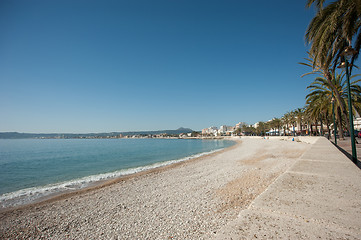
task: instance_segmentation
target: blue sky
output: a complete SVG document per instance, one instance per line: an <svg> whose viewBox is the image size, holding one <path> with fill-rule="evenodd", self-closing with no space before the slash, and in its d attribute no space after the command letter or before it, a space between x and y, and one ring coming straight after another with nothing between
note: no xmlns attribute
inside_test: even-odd
<svg viewBox="0 0 361 240"><path fill-rule="evenodd" d="M314 9L305 9L305 1L266 1L234 1L206 0L202 1L148 0L117 1L47 0L1 0L0 5L0 112L0 131L77 133L143 130L175 129L179 127L187 127L197 130L210 126L233 125L241 121L251 123L268 120L304 105L307 86L313 78L299 78L302 74L311 70L297 63L307 56L304 35L307 26L314 14Z"/></svg>

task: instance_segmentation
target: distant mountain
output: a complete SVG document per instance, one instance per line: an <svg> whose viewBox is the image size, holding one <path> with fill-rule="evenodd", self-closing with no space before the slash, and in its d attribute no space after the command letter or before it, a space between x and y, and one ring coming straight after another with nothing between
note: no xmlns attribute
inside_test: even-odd
<svg viewBox="0 0 361 240"><path fill-rule="evenodd" d="M92 135L90 134L68 134L50 133L45 134L43 133L27 133L9 132L0 132L0 139L20 139L39 138L63 138L65 137L70 138L74 138L85 135Z"/></svg>
<svg viewBox="0 0 361 240"><path fill-rule="evenodd" d="M193 130L188 128L184 128L182 127L175 130L168 130L148 131L144 131L124 132L120 132L98 133L77 134L73 134L47 133L48 134L40 133L29 133L7 132L0 132L0 139L19 139L40 138L75 138L98 137L107 137L107 136L111 137L118 136L121 134L124 136L135 135L156 135L161 134L178 135L182 133L189 133L193 132Z"/></svg>
<svg viewBox="0 0 361 240"><path fill-rule="evenodd" d="M163 133L171 135L178 135L182 133L189 133L193 132L193 130L188 128L182 128L182 127L175 130L167 130L149 131L144 131L126 132L120 132L117 134L122 134L123 136L134 135L152 135L163 134Z"/></svg>

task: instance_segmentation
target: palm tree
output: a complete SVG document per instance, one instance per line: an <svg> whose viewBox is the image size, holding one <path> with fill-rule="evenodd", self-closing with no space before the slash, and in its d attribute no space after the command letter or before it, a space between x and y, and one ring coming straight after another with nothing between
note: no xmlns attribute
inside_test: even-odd
<svg viewBox="0 0 361 240"><path fill-rule="evenodd" d="M343 50L348 46L352 46L353 41L356 52L352 59L351 64L358 56L361 45L361 35L359 32L361 28L360 20L361 16L361 0L338 0L330 3L326 6L324 6L325 0L308 0L306 6L309 7L313 4L317 5L318 10L316 15L310 23L306 32L306 40L311 46L310 53L315 57L313 61L318 62L327 63L333 60L335 66L337 63Z"/></svg>
<svg viewBox="0 0 361 240"><path fill-rule="evenodd" d="M312 124L314 119L312 117L309 110L309 106L305 106L304 109L304 120L307 125L308 129L307 128L308 134L308 135L312 135Z"/></svg>
<svg viewBox="0 0 361 240"><path fill-rule="evenodd" d="M276 127L273 119L271 120L266 123L269 128L270 128L270 133L272 129L273 131L274 129L274 135L277 135L275 134L276 130L275 131Z"/></svg>
<svg viewBox="0 0 361 240"><path fill-rule="evenodd" d="M315 124L317 128L317 124L316 124L318 120L317 116L315 116L314 111L314 110L311 105L306 105L305 115L308 117L306 117L308 122L309 128L309 135L314 135L313 128L313 127Z"/></svg>
<svg viewBox="0 0 361 240"><path fill-rule="evenodd" d="M307 63L299 63L301 64L313 68L312 72L307 73L302 75L301 77L311 74L318 74L324 77L326 80L330 89L334 92L334 95L338 103L340 108L339 111L342 115L346 122L349 122L348 112L346 107L347 105L342 96L334 81L335 77L335 69L330 68L331 61L323 64L319 63L321 62L316 62L314 61L314 57L310 54L309 53L310 58L309 59L305 59ZM350 131L350 126L346 125L347 130ZM312 65L313 62L316 65Z"/></svg>
<svg viewBox="0 0 361 240"><path fill-rule="evenodd" d="M264 136L266 133L268 129L269 131L269 124L265 122L259 122L259 124L256 130L258 135Z"/></svg>
<svg viewBox="0 0 361 240"><path fill-rule="evenodd" d="M315 122L316 126L320 123L320 134L323 135L323 129L324 123L326 124L328 131L329 132L331 120L331 112L330 107L331 105L330 100L327 95L323 94L319 94L321 95L316 95L310 96L307 100L307 105L308 103L307 109L311 119Z"/></svg>
<svg viewBox="0 0 361 240"><path fill-rule="evenodd" d="M274 127L277 128L279 137L280 135L280 130L282 123L281 119L277 118L273 118L273 121L272 119Z"/></svg>
<svg viewBox="0 0 361 240"><path fill-rule="evenodd" d="M256 134L257 131L256 130L253 126L242 125L241 131L243 131L241 132L247 136L251 135L252 137L255 133Z"/></svg>
<svg viewBox="0 0 361 240"><path fill-rule="evenodd" d="M277 130L278 132L278 136L280 132L281 122L282 121L278 118L273 118L272 120L268 122L269 127L274 130L275 133L273 134L276 135Z"/></svg>
<svg viewBox="0 0 361 240"><path fill-rule="evenodd" d="M302 134L302 126L304 115L304 109L300 108L299 108L295 110L294 109L295 118L296 116L296 121L300 126L300 134Z"/></svg>
<svg viewBox="0 0 361 240"><path fill-rule="evenodd" d="M289 117L289 121L293 128L293 136L295 136L296 119L296 116L295 111L292 111L287 113Z"/></svg>
<svg viewBox="0 0 361 240"><path fill-rule="evenodd" d="M284 137L285 135L286 137L286 132L287 124L288 124L286 119L284 114L281 118L281 122L283 130Z"/></svg>
<svg viewBox="0 0 361 240"><path fill-rule="evenodd" d="M291 117L289 111L287 114L286 112L282 118L283 125L284 131L285 136L286 134L286 129L287 131L287 136L289 133L289 124L291 123L290 120Z"/></svg>
<svg viewBox="0 0 361 240"><path fill-rule="evenodd" d="M352 71L352 65L355 60L358 57L361 46L361 26L360 22L361 16L361 0L338 0L330 3L324 6L326 0L307 0L306 6L309 7L315 4L318 9L317 13L308 26L305 37L308 44L311 44L310 53L313 71L315 72L320 70L334 91L336 100L340 103L340 111L347 122L349 122L346 106L341 97L331 83L332 77L335 72L335 68L339 61L341 54L346 47L351 47L353 42L356 51L351 60L350 75ZM347 128L350 132L350 127L346 125Z"/></svg>
<svg viewBox="0 0 361 240"><path fill-rule="evenodd" d="M319 115L321 120L325 120L328 128L331 123L330 116L331 118L331 101L333 94L332 88L327 80L321 77L317 77L311 85L307 87L311 92L306 97L306 103L310 106L308 111L312 116ZM343 136L343 132L341 112L341 104L347 105L347 83L343 79L344 74L338 74L333 77L332 84L337 88L338 93L341 97L341 102L337 100L335 102L336 113L338 125L340 132L341 136ZM352 110L358 113L361 113L361 87L357 83L361 81L361 79L355 80L350 83L351 92L351 96L353 99L353 103ZM356 77L361 75L353 75L351 79Z"/></svg>

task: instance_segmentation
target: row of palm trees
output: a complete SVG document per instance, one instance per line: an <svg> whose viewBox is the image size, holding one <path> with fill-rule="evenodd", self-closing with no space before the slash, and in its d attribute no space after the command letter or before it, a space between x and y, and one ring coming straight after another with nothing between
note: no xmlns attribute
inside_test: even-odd
<svg viewBox="0 0 361 240"><path fill-rule="evenodd" d="M311 91L306 97L306 106L303 108L298 108L292 111L286 113L280 118L274 118L267 122L259 122L257 128L253 128L248 126L243 126L242 131L248 134L260 135L264 135L267 133L274 135L298 135L302 134L315 135L321 135L325 134L324 127L327 129L327 133L331 133L331 127L334 121L333 117L335 117L335 121L340 136L344 136L344 130L347 130L348 120L342 113L341 103L336 100L334 92L328 81L322 77L316 77L314 81L307 87ZM361 80L361 79L353 80L361 75L353 75L350 83L351 91L351 95L353 100L352 105L355 114L361 113L361 88L358 84ZM347 98L347 85L344 72L342 72L332 77L332 84L336 87L337 91L341 98L342 103L346 106L348 105Z"/></svg>
<svg viewBox="0 0 361 240"><path fill-rule="evenodd" d="M350 66L349 73L352 74L353 64L358 57L361 46L361 0L337 0L326 4L326 0L307 0L307 7L316 6L317 10L316 16L312 20L307 29L305 37L306 41L310 46L309 57L306 62L301 64L311 67L312 71L304 75L314 74L318 74L314 81L307 87L311 91L306 97L306 108L305 112L308 119L312 121L318 120L329 126L332 122L331 118L332 112L332 101L334 104L335 114L338 127L341 136L343 136L343 128L350 132L348 108L347 95L347 86L344 69L340 72L337 68L344 60L344 54L345 50L353 49L353 54L350 60ZM361 107L361 89L358 83L361 80L353 80L358 75L353 75L350 83L352 103L351 109L355 113L360 113Z"/></svg>
<svg viewBox="0 0 361 240"><path fill-rule="evenodd" d="M260 123L261 130L257 132L263 134L272 129L280 135L280 129L283 128L283 133L292 135L296 132L288 130L299 126L298 133L319 134L323 134L324 127L321 127L319 131L315 130L314 126L326 126L328 133L331 132L330 128L333 123L333 111L335 114L335 121L340 135L344 136L344 130L351 132L349 124L347 84L344 70L337 69L341 62L345 60L343 54L346 49L354 49L353 54L350 60L350 66L349 73L352 74L353 64L358 57L361 46L361 0L338 0L328 3L324 0L307 0L307 7L315 6L318 11L308 26L305 37L306 41L310 46L308 56L302 64L311 68L311 72L302 75L317 74L316 78L307 88L311 91L306 97L306 106L287 113L280 118L276 118L266 123ZM351 108L354 114L360 115L361 111L361 88L358 84L361 80L355 80L360 75L355 75L350 78L350 86L352 102Z"/></svg>
<svg viewBox="0 0 361 240"><path fill-rule="evenodd" d="M324 127L326 127L327 131L329 137L334 120L337 126L338 132L340 136L344 136L344 131L348 129L348 120L347 115L342 114L342 103L344 106L348 106L347 97L347 85L344 72L341 72L332 77L330 84L324 77L316 77L314 81L307 87L311 92L306 96L306 106L302 108L298 108L292 111L285 113L281 118L274 118L270 121L266 122L260 122L259 125L260 130L255 132L257 134L263 135L272 130L270 134L277 135L297 135L303 134L314 135L321 135L325 134ZM352 103L352 108L355 115L361 113L361 88L358 84L361 80L361 79L353 80L361 75L353 75L350 84ZM335 92L331 85L332 83L335 87L342 101L337 101L335 97Z"/></svg>
<svg viewBox="0 0 361 240"><path fill-rule="evenodd" d="M318 121L311 121L307 114L306 108L299 108L292 111L285 113L281 118L276 118L276 117L269 121L265 122L258 122L257 127L258 128L254 128L249 126L242 126L242 132L247 135L284 135L288 136L297 135L303 135L307 134L311 135L321 134L314 127L320 125Z"/></svg>
<svg viewBox="0 0 361 240"><path fill-rule="evenodd" d="M257 129L246 126L242 127L242 131L252 134L264 135L272 129L274 134L282 134L295 135L296 125L298 134L323 134L324 127L318 129L313 126L325 126L329 134L331 132L330 128L333 123L333 111L335 114L335 120L338 130L339 135L343 136L345 130L351 133L349 122L348 104L347 81L344 70L338 70L337 66L346 60L343 54L346 49L353 49L353 54L350 60L349 76L350 74L350 85L352 104L351 108L354 115L360 115L361 111L361 88L358 84L361 80L355 80L359 75L352 75L352 71L356 59L358 58L361 46L361 0L336 0L331 2L323 0L307 0L307 7L315 6L317 10L315 17L311 21L306 32L305 38L310 47L308 54L308 58L301 64L310 67L311 71L303 75L317 74L316 78L308 87L310 92L306 97L306 104L304 108L299 108L285 114L279 118L275 118L268 122L260 122Z"/></svg>

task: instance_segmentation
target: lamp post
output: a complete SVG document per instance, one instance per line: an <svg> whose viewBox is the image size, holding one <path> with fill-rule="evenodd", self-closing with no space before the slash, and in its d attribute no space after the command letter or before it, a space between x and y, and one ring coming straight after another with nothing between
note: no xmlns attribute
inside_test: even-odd
<svg viewBox="0 0 361 240"><path fill-rule="evenodd" d="M342 56L344 61L342 61L339 67L340 68L345 68L346 73L347 85L348 97L349 115L350 133L351 139L352 153L352 157L354 162L357 163L357 155L355 142L354 129L353 121L352 104L351 94L350 87L350 82L349 69L348 69L350 65L348 61L351 59L352 55L356 52L352 47L348 46L341 55Z"/></svg>
<svg viewBox="0 0 361 240"><path fill-rule="evenodd" d="M331 101L332 105L333 121L334 129L334 141L337 146L337 128L335 120L334 104L335 101L334 96L332 91L332 97Z"/></svg>

